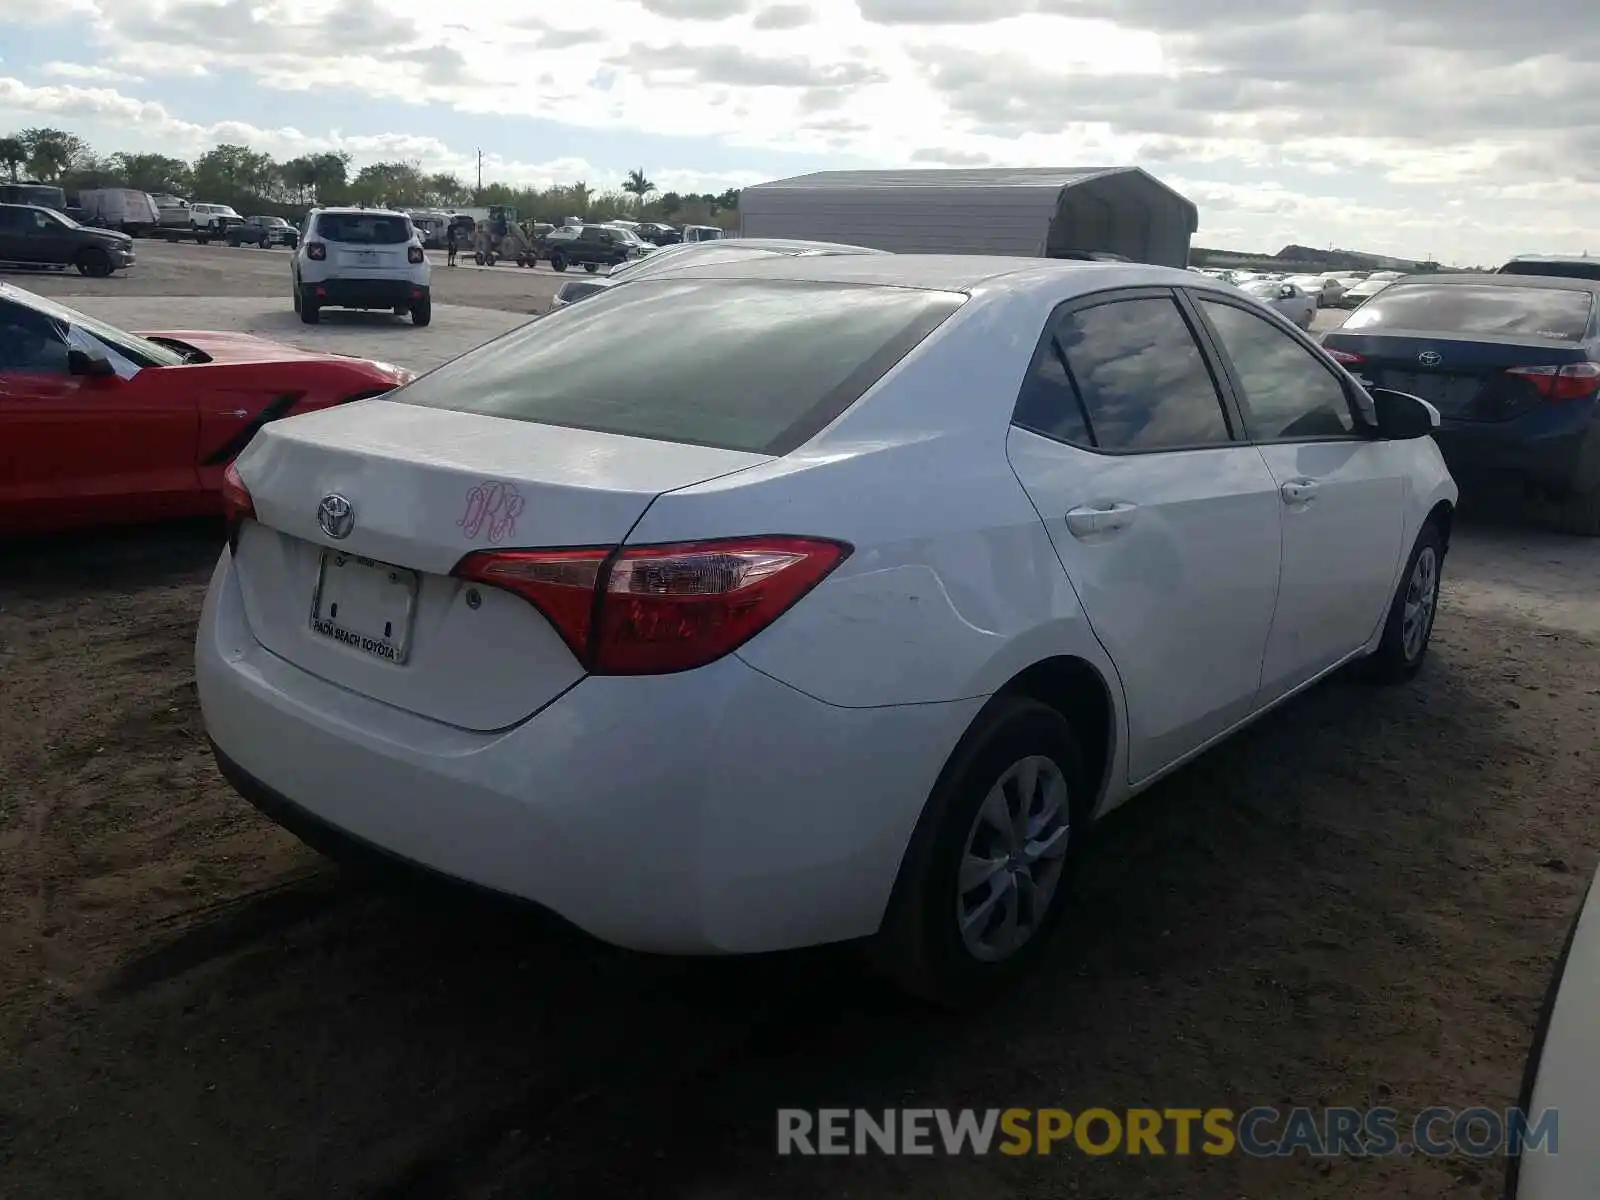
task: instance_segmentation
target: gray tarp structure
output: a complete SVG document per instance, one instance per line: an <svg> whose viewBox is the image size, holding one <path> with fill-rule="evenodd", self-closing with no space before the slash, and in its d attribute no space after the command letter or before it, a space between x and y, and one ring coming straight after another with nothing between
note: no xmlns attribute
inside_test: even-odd
<svg viewBox="0 0 1600 1200"><path fill-rule="evenodd" d="M1199 223L1195 204L1138 167L1101 168L933 169L882 171L825 171L747 187L740 195L741 236L809 239L858 244L894 252L1059 256L1065 251L1111 251L1136 261L1180 267L1187 266L1190 240Z"/></svg>

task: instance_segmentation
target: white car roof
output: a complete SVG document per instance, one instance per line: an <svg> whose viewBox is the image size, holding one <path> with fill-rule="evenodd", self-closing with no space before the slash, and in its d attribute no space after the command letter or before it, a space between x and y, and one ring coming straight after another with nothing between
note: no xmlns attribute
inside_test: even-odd
<svg viewBox="0 0 1600 1200"><path fill-rule="evenodd" d="M365 215L407 217L407 213L397 210L383 208L351 206L328 206L312 210L314 214L349 215Z"/></svg>
<svg viewBox="0 0 1600 1200"><path fill-rule="evenodd" d="M750 278L869 284L969 293L979 288L1017 293L1052 293L1060 296L1125 286L1175 286L1211 288L1225 294L1234 294L1233 288L1200 279L1185 269L1126 263L967 255L866 255L858 254L774 257L683 268L673 274L675 279L710 278Z"/></svg>

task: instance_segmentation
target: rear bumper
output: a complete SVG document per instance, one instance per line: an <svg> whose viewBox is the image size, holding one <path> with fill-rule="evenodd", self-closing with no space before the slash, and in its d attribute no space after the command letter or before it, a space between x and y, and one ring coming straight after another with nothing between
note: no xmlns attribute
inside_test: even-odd
<svg viewBox="0 0 1600 1200"><path fill-rule="evenodd" d="M372 308L385 308L428 301L430 297L430 287L401 278L352 278L345 277L304 284L305 289L313 295L319 304L337 307Z"/></svg>
<svg viewBox="0 0 1600 1200"><path fill-rule="evenodd" d="M1587 491L1600 486L1600 401L1591 399L1560 404L1548 404L1520 418L1503 422L1469 422L1444 418L1435 438L1453 475L1460 480L1514 480L1550 491Z"/></svg>
<svg viewBox="0 0 1600 1200"><path fill-rule="evenodd" d="M532 901L605 941L636 950L684 954L761 952L845 940L873 933L879 925L907 842L943 762L982 702L846 710L816 701L730 657L697 671L659 677L585 679L518 726L479 734L415 716L322 681L260 647L249 630L230 555L223 553L208 592L196 642L196 679L205 725L227 776L258 807L315 845L355 843L482 887Z"/></svg>

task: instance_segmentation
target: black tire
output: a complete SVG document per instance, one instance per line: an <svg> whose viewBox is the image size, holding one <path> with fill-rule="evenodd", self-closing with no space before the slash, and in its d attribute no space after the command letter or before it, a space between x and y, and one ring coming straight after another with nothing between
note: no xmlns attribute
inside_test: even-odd
<svg viewBox="0 0 1600 1200"><path fill-rule="evenodd" d="M318 324L320 320L320 307L305 287L301 287L298 308L302 322L306 324Z"/></svg>
<svg viewBox="0 0 1600 1200"><path fill-rule="evenodd" d="M74 260L74 264L81 275L94 278L104 278L110 276L114 269L112 262L106 251L98 247L90 246L80 250Z"/></svg>
<svg viewBox="0 0 1600 1200"><path fill-rule="evenodd" d="M550 257L550 264L553 270L560 272L565 272L568 267L568 263L564 255L560 251L553 253Z"/></svg>
<svg viewBox="0 0 1600 1200"><path fill-rule="evenodd" d="M1068 721L1056 710L1028 697L1001 695L989 703L967 731L941 773L906 851L882 927L864 947L871 967L910 994L945 1007L962 1007L985 998L1025 969L1048 946L1063 917L1073 869L1080 856L1093 806L1080 745ZM1053 761L1066 785L1067 848L1050 899L1030 938L1006 957L986 962L969 949L956 924L958 872L979 812L991 792L1013 765L1035 755Z"/></svg>
<svg viewBox="0 0 1600 1200"><path fill-rule="evenodd" d="M587 273L593 274L597 272L598 268L598 264L593 262L589 262L582 265Z"/></svg>
<svg viewBox="0 0 1600 1200"><path fill-rule="evenodd" d="M484 265L484 255L480 252L475 252L473 256L475 264L480 265Z"/></svg>
<svg viewBox="0 0 1600 1200"><path fill-rule="evenodd" d="M431 322L431 298L425 298L414 303L410 309L413 325L419 327L428 326Z"/></svg>
<svg viewBox="0 0 1600 1200"><path fill-rule="evenodd" d="M396 305L391 309L394 316L407 316L411 311L411 306L407 305Z"/></svg>
<svg viewBox="0 0 1600 1200"><path fill-rule="evenodd" d="M292 286L292 299L293 311L297 313L301 312L302 306L301 291L298 285Z"/></svg>
<svg viewBox="0 0 1600 1200"><path fill-rule="evenodd" d="M1436 616L1445 550L1443 538L1437 525L1429 520L1419 533L1392 601L1379 646L1366 662L1368 677L1374 682L1390 684L1407 682L1416 676L1425 660ZM1407 649L1406 609L1417 597L1413 594L1420 583L1418 576L1419 563L1430 553L1432 557L1431 600L1427 603L1421 637Z"/></svg>

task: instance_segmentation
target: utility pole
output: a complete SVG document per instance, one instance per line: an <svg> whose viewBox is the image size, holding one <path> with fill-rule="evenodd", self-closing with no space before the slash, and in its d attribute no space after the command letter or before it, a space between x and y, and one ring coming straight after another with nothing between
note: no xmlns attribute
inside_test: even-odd
<svg viewBox="0 0 1600 1200"><path fill-rule="evenodd" d="M479 194L478 198L481 198L481 194L483 187L483 152L480 147L477 151L477 183L476 187Z"/></svg>

